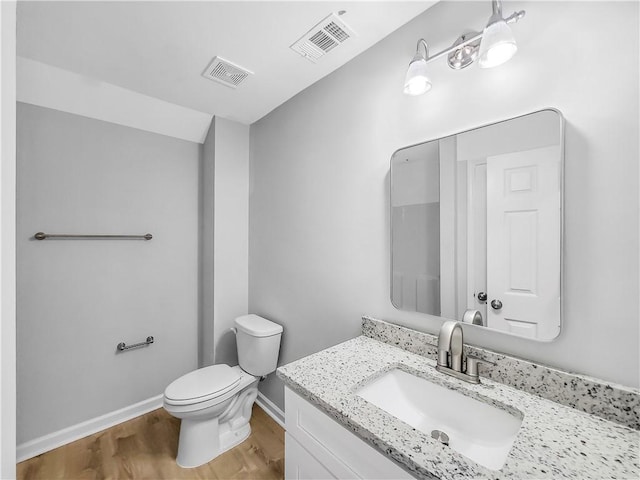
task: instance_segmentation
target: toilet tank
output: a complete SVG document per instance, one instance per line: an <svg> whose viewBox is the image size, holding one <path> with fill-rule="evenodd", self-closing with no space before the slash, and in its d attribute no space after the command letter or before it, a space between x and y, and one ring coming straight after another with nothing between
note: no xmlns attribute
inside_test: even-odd
<svg viewBox="0 0 640 480"><path fill-rule="evenodd" d="M264 376L276 370L281 338L283 327L255 314L250 314L239 317L235 320L239 366L246 372L255 376Z"/></svg>

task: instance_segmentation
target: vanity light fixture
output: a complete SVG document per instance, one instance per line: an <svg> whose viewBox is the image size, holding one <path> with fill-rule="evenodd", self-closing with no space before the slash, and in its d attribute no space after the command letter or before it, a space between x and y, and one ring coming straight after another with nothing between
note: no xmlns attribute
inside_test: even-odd
<svg viewBox="0 0 640 480"><path fill-rule="evenodd" d="M423 94L430 90L432 85L427 74L427 64L446 55L450 67L457 70L465 68L478 59L480 68L491 68L502 64L509 60L517 51L517 46L509 25L518 21L526 15L524 10L516 12L506 18L503 17L501 0L492 0L492 8L493 12L482 32L470 32L462 34L451 47L431 56L428 52L428 45L424 39L420 39L417 43L415 55L410 63L405 80L404 89L405 94L414 96Z"/></svg>
<svg viewBox="0 0 640 480"><path fill-rule="evenodd" d="M409 65L405 81L404 89L404 93L410 95L414 96L423 94L430 90L432 85L430 80L427 75L427 69L428 47L426 42L424 39L420 39L417 44L416 49L416 53ZM420 50L421 45L424 49L424 56Z"/></svg>

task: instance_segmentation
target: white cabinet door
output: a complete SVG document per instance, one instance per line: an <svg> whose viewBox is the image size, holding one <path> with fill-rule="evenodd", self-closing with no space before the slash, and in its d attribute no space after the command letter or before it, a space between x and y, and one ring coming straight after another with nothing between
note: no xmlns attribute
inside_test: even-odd
<svg viewBox="0 0 640 480"><path fill-rule="evenodd" d="M487 157L487 251L488 327L514 333L523 336L548 339L558 336L560 325L560 262L561 236L559 147L555 146ZM492 308L491 304L493 300L501 302L501 308Z"/></svg>
<svg viewBox="0 0 640 480"><path fill-rule="evenodd" d="M350 479L358 478L365 479L411 479L415 478L389 458L338 423L316 407L289 389L285 387L285 420L287 434L285 448L285 475L287 479L305 478L306 472L318 472L317 475L331 475L331 477L318 477L323 478Z"/></svg>
<svg viewBox="0 0 640 480"><path fill-rule="evenodd" d="M285 446L286 450L285 461L285 480L313 480L336 479L336 477L332 474L314 457L306 450L290 435L286 432L285 437Z"/></svg>

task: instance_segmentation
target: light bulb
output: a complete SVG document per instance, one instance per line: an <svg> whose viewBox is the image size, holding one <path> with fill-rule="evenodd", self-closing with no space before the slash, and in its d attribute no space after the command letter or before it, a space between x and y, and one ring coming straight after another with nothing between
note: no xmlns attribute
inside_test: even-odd
<svg viewBox="0 0 640 480"><path fill-rule="evenodd" d="M408 95L415 96L423 94L430 90L432 85L426 73L427 71L427 62L421 55L417 54L411 62L409 66L405 80L404 89L404 93Z"/></svg>
<svg viewBox="0 0 640 480"><path fill-rule="evenodd" d="M484 30L479 53L479 66L482 68L491 68L502 64L509 60L517 51L517 45L510 28L504 20L501 19L497 21L490 21Z"/></svg>

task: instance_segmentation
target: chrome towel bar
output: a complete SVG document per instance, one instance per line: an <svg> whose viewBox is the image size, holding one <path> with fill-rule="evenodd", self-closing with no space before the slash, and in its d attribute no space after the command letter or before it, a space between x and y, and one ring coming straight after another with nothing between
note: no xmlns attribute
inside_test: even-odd
<svg viewBox="0 0 640 480"><path fill-rule="evenodd" d="M142 235L123 235L101 234L50 234L42 232L37 232L33 237L38 240L43 240L49 238L55 238L64 239L71 238L94 239L139 239L150 240L154 237L149 233Z"/></svg>
<svg viewBox="0 0 640 480"><path fill-rule="evenodd" d="M122 342L117 345L117 350L119 351L123 351L149 345L153 343L154 343L154 337L152 336L148 336L146 340L146 341L130 345L126 345L125 342Z"/></svg>

